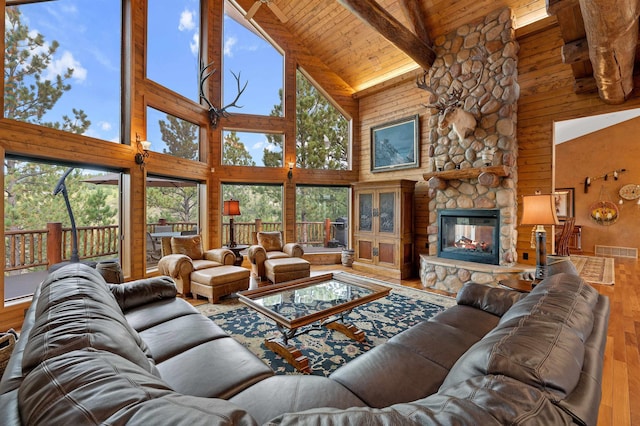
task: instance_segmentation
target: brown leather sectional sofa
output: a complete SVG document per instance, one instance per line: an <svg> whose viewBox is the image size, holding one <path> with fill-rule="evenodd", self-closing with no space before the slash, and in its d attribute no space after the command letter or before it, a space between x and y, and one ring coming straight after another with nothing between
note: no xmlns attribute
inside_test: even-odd
<svg viewBox="0 0 640 426"><path fill-rule="evenodd" d="M94 269L78 264L58 269L40 286L26 317L19 342L0 384L0 424L112 424L169 425L340 424L403 425L596 424L610 301L574 275L563 273L548 278L527 295L476 284L467 284L458 295L457 305L409 329L338 369L329 378L297 375L277 376L259 359L177 295L174 283L166 277L131 282L123 285L108 285Z"/></svg>

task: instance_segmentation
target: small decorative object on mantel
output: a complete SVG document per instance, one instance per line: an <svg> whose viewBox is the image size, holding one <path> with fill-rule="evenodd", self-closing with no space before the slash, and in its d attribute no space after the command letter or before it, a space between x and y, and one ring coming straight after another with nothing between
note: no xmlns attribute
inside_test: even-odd
<svg viewBox="0 0 640 426"><path fill-rule="evenodd" d="M492 165L495 152L495 148L491 147L486 147L482 152L481 157L482 155L482 160L485 166L488 166Z"/></svg>

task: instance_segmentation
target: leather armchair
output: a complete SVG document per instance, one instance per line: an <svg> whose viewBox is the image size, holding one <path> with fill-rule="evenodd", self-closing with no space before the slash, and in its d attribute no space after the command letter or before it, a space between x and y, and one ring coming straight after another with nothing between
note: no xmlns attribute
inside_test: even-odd
<svg viewBox="0 0 640 426"><path fill-rule="evenodd" d="M253 275L262 279L266 277L264 262L269 259L273 259L291 257L302 257L304 254L304 250L300 244L296 243L290 243L284 244L281 231L263 231L256 233L257 244L253 245L248 249L247 256L251 264Z"/></svg>
<svg viewBox="0 0 640 426"><path fill-rule="evenodd" d="M191 294L191 273L195 271L226 265L233 265L236 259L235 255L231 250L222 248L204 250L202 244L201 235L186 236L162 237L162 250L163 256L158 263L158 269L161 274L169 276L175 280L178 292L185 296Z"/></svg>

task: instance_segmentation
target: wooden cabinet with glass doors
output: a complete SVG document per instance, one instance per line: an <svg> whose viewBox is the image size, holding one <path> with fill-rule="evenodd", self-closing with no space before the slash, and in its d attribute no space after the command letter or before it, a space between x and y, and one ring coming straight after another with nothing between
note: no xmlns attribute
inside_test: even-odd
<svg viewBox="0 0 640 426"><path fill-rule="evenodd" d="M391 181L359 183L354 185L354 256L353 269L383 275L391 278L402 279L410 278L414 274L413 259L413 211L415 182L408 180L395 180Z"/></svg>

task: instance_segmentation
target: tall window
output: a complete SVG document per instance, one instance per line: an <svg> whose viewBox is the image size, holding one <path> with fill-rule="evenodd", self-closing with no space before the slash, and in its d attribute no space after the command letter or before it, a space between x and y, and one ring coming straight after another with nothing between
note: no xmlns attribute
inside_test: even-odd
<svg viewBox="0 0 640 426"><path fill-rule="evenodd" d="M194 101L199 103L199 84L200 18L200 0L148 0L147 32L147 77L152 80Z"/></svg>
<svg viewBox="0 0 640 426"><path fill-rule="evenodd" d="M253 233L257 230L255 225L261 226L263 231L283 230L282 222L283 212L283 189L281 185L222 184L222 201L231 199L239 200L241 216L234 216L235 242L241 244L253 244ZM229 241L229 217L224 217L222 235L223 244Z"/></svg>
<svg viewBox="0 0 640 426"><path fill-rule="evenodd" d="M161 256L161 238L167 237L200 233L199 218L199 207L198 186L196 182L148 175L146 183L147 204L146 219L147 224L146 239L146 253L147 269L155 268Z"/></svg>
<svg viewBox="0 0 640 426"><path fill-rule="evenodd" d="M283 135L275 134L268 134L252 132L223 131L223 147L222 162L229 165L252 166L282 167L282 157Z"/></svg>
<svg viewBox="0 0 640 426"><path fill-rule="evenodd" d="M151 142L151 150L155 152L159 152L173 155L182 158L197 160L199 159L200 129L198 125L150 107L147 107L147 140Z"/></svg>
<svg viewBox="0 0 640 426"><path fill-rule="evenodd" d="M311 186L301 185L296 187L296 241L312 246L335 248L348 246L349 187Z"/></svg>
<svg viewBox="0 0 640 426"><path fill-rule="evenodd" d="M347 120L329 101L299 70L296 75L297 102L296 107L296 159L297 167L311 169L345 170L349 168L349 124Z"/></svg>
<svg viewBox="0 0 640 426"><path fill-rule="evenodd" d="M240 98L237 103L242 109L229 108L229 112L234 112L246 114L283 116L282 97L282 92L284 77L284 57L258 30L248 23L235 7L225 0L225 10L223 40L224 65L223 70L223 104L228 105L233 101L238 92L238 84L232 73L240 76L242 84L248 82L247 88Z"/></svg>
<svg viewBox="0 0 640 426"><path fill-rule="evenodd" d="M5 65L4 117L115 142L120 142L121 77L121 2L109 0L94 0L90 2L81 2L70 0L59 0L46 2L28 3L17 6L7 6L5 16Z"/></svg>
<svg viewBox="0 0 640 426"><path fill-rule="evenodd" d="M118 257L120 247L118 222L119 208L118 173L110 173L105 178L105 173L94 170L57 165L7 157L5 161L4 187L5 247L5 302L31 296L35 286L44 276L48 267L59 262L71 259L74 249L71 219L67 209L63 192L66 191L76 227L77 237L76 253L80 260L98 261L107 258ZM64 190L53 195L54 189L61 189L61 179L66 171L70 171L64 180ZM17 275L34 274L33 278L18 281Z"/></svg>

